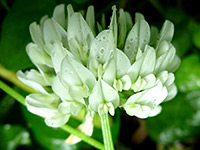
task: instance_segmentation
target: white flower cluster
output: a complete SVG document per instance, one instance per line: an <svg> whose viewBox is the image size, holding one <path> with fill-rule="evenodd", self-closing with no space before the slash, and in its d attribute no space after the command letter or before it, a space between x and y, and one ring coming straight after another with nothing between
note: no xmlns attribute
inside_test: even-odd
<svg viewBox="0 0 200 150"><path fill-rule="evenodd" d="M29 111L45 118L46 124L53 127L58 127L64 125L68 120L71 115L78 115L83 107L91 113L96 112L100 115L108 112L113 116L117 107L123 108L128 115L144 118L156 115L161 111L160 103L171 99L176 95L177 91L174 81L174 76L173 72L178 68L180 61L176 54L174 46L170 43L172 39L174 30L173 24L169 21L165 22L160 32L154 27L150 28L143 15L136 13L135 18L135 24L133 25L131 16L121 8L117 14L115 5L113 11L109 27L105 30L105 19L104 16L101 23L95 21L94 9L91 5L87 11L85 20L81 13L74 11L71 5L67 5L67 16L65 16L65 5L59 5L55 8L52 19L45 16L41 19L39 26L35 22L30 25L30 31L33 42L29 43L26 48L29 57L38 70L32 69L26 72L18 71L17 76L22 82L36 90L39 93L34 93L27 96L25 102Z"/></svg>

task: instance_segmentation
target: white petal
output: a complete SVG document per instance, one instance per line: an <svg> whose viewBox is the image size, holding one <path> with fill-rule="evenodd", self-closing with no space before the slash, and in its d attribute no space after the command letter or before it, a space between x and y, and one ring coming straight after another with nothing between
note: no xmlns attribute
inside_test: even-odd
<svg viewBox="0 0 200 150"><path fill-rule="evenodd" d="M125 48L124 51L125 53L128 57L131 62L133 62L135 59L135 57L139 48L143 51L145 47L145 45L149 43L150 37L150 29L148 23L144 20L139 20L139 21L135 23L135 24L129 33L125 44Z"/></svg>
<svg viewBox="0 0 200 150"><path fill-rule="evenodd" d="M62 114L58 113L56 114L54 114L50 116L48 116L45 118L45 122L48 126L57 128L58 127L59 127L65 124L69 119L70 115L66 114Z"/></svg>
<svg viewBox="0 0 200 150"><path fill-rule="evenodd" d="M57 112L57 108L55 107L55 103L57 103L57 100L53 97L47 95L41 94L31 94L27 96L25 100L25 104L26 104L28 110L33 113L43 117L46 117L53 113L56 113Z"/></svg>
<svg viewBox="0 0 200 150"><path fill-rule="evenodd" d="M71 114L71 109L70 108L71 102L69 102L65 101L67 102L63 102L58 105L58 111L63 114Z"/></svg>
<svg viewBox="0 0 200 150"><path fill-rule="evenodd" d="M173 73L169 73L168 76L168 78L164 84L165 86L169 86L174 83L175 77Z"/></svg>
<svg viewBox="0 0 200 150"><path fill-rule="evenodd" d="M107 82L108 84L112 85L114 81L114 80L116 77L116 66L114 56L113 59L112 57L106 66L105 70L104 68L103 80Z"/></svg>
<svg viewBox="0 0 200 150"><path fill-rule="evenodd" d="M58 111L63 114L71 114L75 116L79 114L81 112L83 105L75 101L70 101L72 102L64 102L60 103L58 107Z"/></svg>
<svg viewBox="0 0 200 150"><path fill-rule="evenodd" d="M124 108L127 114L131 116L132 116L136 115L139 111L140 109L140 105L139 104L136 104L132 105L128 105L124 106Z"/></svg>
<svg viewBox="0 0 200 150"><path fill-rule="evenodd" d="M113 87L117 90L121 92L123 88L123 84L122 84L121 80L114 80Z"/></svg>
<svg viewBox="0 0 200 150"><path fill-rule="evenodd" d="M167 87L168 93L168 94L165 100L166 101L173 99L176 95L178 91L177 90L177 86L176 88L175 84L170 85L172 86Z"/></svg>
<svg viewBox="0 0 200 150"><path fill-rule="evenodd" d="M162 108L161 106L156 106L152 111L151 109L151 113L150 111L149 117L152 117L157 115L161 112Z"/></svg>
<svg viewBox="0 0 200 150"><path fill-rule="evenodd" d="M64 38L67 38L67 32L53 19L47 19L44 23L44 39L45 43L52 43L57 41L61 41L62 42ZM52 32L49 32L50 31Z"/></svg>
<svg viewBox="0 0 200 150"><path fill-rule="evenodd" d="M157 93L157 95L155 99L154 100L154 104L157 106L165 100L168 94L167 88L163 86L160 91L161 92Z"/></svg>
<svg viewBox="0 0 200 150"><path fill-rule="evenodd" d="M80 13L73 13L69 19L68 20L68 41L70 49L71 52L85 64L87 63L89 49L92 41L93 41L94 37L94 36L90 28L87 23L84 19Z"/></svg>
<svg viewBox="0 0 200 150"><path fill-rule="evenodd" d="M107 103L109 114L110 112L110 115L114 116L115 112L115 109L112 103Z"/></svg>
<svg viewBox="0 0 200 150"><path fill-rule="evenodd" d="M17 74L18 79L24 83L25 84L29 86L35 90L42 93L47 94L48 94L48 93L43 86L43 85L46 86L44 79L36 70L32 70L30 71L26 71L25 74L21 71L18 71Z"/></svg>
<svg viewBox="0 0 200 150"><path fill-rule="evenodd" d="M117 27L118 29L117 24L116 10L117 11L115 4L113 7L112 5L112 10L113 10L110 23L109 28L111 30L112 30L114 37L114 41L116 47L117 44L117 35L118 37L117 32L118 34Z"/></svg>
<svg viewBox="0 0 200 150"><path fill-rule="evenodd" d="M95 30L95 17L94 10L94 6L89 6L87 10L86 17L86 21L91 29L94 35L96 35Z"/></svg>
<svg viewBox="0 0 200 150"><path fill-rule="evenodd" d="M151 87L155 86L156 82L156 78L154 74L150 74L146 76L142 79L146 82L146 84L144 88L145 89L151 88Z"/></svg>
<svg viewBox="0 0 200 150"><path fill-rule="evenodd" d="M119 12L118 24L120 25L118 25L119 27L118 43L118 47L121 48L124 46L126 36L127 32L127 23L126 18L127 20L125 13L123 9L120 9Z"/></svg>
<svg viewBox="0 0 200 150"><path fill-rule="evenodd" d="M49 55L35 44L31 43L29 43L26 47L26 51L28 55L32 62L36 65L40 64L41 65L47 65L48 67L52 67L51 59Z"/></svg>
<svg viewBox="0 0 200 150"><path fill-rule="evenodd" d="M82 84L81 80L78 74L70 61L71 60L67 55L62 62L61 66L61 70L60 79L62 83L67 85L68 86L72 86L70 85L77 86L78 86ZM75 61L74 59L73 63Z"/></svg>
<svg viewBox="0 0 200 150"><path fill-rule="evenodd" d="M72 115L77 116L81 111L83 107L83 105L77 102L72 102L70 106L71 112Z"/></svg>
<svg viewBox="0 0 200 150"><path fill-rule="evenodd" d="M65 30L67 27L67 23L65 17L65 5L63 4L59 4L61 5L57 5L54 10L53 15L53 19L55 19Z"/></svg>
<svg viewBox="0 0 200 150"><path fill-rule="evenodd" d="M173 23L169 22L171 21L166 20L163 25L159 35L159 39L157 43L157 46L159 46L159 45L162 41L166 41L170 43L172 39L174 32L174 27Z"/></svg>
<svg viewBox="0 0 200 150"><path fill-rule="evenodd" d="M108 84L102 80L100 79L96 84L96 85L93 90L89 98L89 103L92 109L97 112L98 110L99 105L101 104L105 105L104 104L111 102L113 104L114 108L118 107L119 103L119 96L116 90L115 90Z"/></svg>
<svg viewBox="0 0 200 150"><path fill-rule="evenodd" d="M157 76L162 83L164 84L168 79L169 75L168 71L165 70L165 71L160 72Z"/></svg>
<svg viewBox="0 0 200 150"><path fill-rule="evenodd" d="M139 22L141 20L145 20L144 16L140 13L136 12L138 13L135 13L135 22Z"/></svg>
<svg viewBox="0 0 200 150"><path fill-rule="evenodd" d="M123 89L125 90L129 90L131 86L131 80L129 76L128 75L124 75L121 79L121 81L123 85Z"/></svg>
<svg viewBox="0 0 200 150"><path fill-rule="evenodd" d="M92 110L96 112L98 111L98 107L99 105L104 103L104 99L102 91L101 83L100 79L96 84L92 91L91 95L89 97L89 103L91 107Z"/></svg>
<svg viewBox="0 0 200 150"><path fill-rule="evenodd" d="M68 4L67 6L67 10L68 20L74 12L73 8L71 4Z"/></svg>
<svg viewBox="0 0 200 150"><path fill-rule="evenodd" d="M131 87L135 93L136 92L141 91L145 86L146 85L146 81L141 78L141 76L139 76L137 80L135 80L137 81L133 83Z"/></svg>
<svg viewBox="0 0 200 150"><path fill-rule="evenodd" d="M173 62L175 56L175 52L176 52L175 48L171 45L171 46L168 51L169 52L167 52L164 54L163 54L165 57L164 56L161 64L158 70L160 71L165 70L167 69L169 65Z"/></svg>
<svg viewBox="0 0 200 150"><path fill-rule="evenodd" d="M63 100L61 101L66 101L73 100L70 94L69 93L69 89L65 84L65 86L60 82L59 75L57 75L54 80L52 86L53 93L54 92Z"/></svg>
<svg viewBox="0 0 200 150"><path fill-rule="evenodd" d="M69 65L71 65L71 66L78 75L81 80L83 84L82 85L84 84L88 86L89 89L92 89L94 87L96 80L93 74L84 66L83 65L72 58L68 57L65 58L68 59Z"/></svg>
<svg viewBox="0 0 200 150"><path fill-rule="evenodd" d="M41 48L42 48L44 43L42 35L40 26L36 24L36 22L35 22L33 23L29 26L30 33L33 41L33 42L39 46Z"/></svg>
<svg viewBox="0 0 200 150"><path fill-rule="evenodd" d="M114 45L114 38L111 30L104 30L98 34L92 44L90 50L90 57L94 58L99 62L103 64L107 62L112 56L113 58L116 49Z"/></svg>
<svg viewBox="0 0 200 150"><path fill-rule="evenodd" d="M147 46L145 48L145 52L144 52L142 57L144 57L143 60L143 62L140 70L140 74L141 76L145 76L153 72L155 65L156 58L155 53L155 51L153 47Z"/></svg>
<svg viewBox="0 0 200 150"><path fill-rule="evenodd" d="M30 43L29 43L26 48L27 53L29 56L31 60L34 64L39 70L42 75L45 79L45 81L51 85L55 74L54 69L51 67L53 66L51 60L50 56L44 51L37 46L36 44Z"/></svg>
<svg viewBox="0 0 200 150"><path fill-rule="evenodd" d="M86 85L84 86L71 86L73 85L69 86L69 93L73 99L78 100L76 101L80 101L84 98L87 98L88 97L90 92L88 87Z"/></svg>
<svg viewBox="0 0 200 150"><path fill-rule="evenodd" d="M128 58L121 50L117 49L116 52L116 73L117 73L116 75L117 79L121 78L122 76L126 74L131 65L131 64Z"/></svg>
<svg viewBox="0 0 200 150"><path fill-rule="evenodd" d="M180 66L181 60L177 55L176 55L171 63L171 65L170 63L167 69L168 71L172 72L176 71L179 66Z"/></svg>
<svg viewBox="0 0 200 150"><path fill-rule="evenodd" d="M139 74L143 60L142 58L141 58L137 60L129 69L127 73L129 76L132 82L135 82L137 78L139 75Z"/></svg>
<svg viewBox="0 0 200 150"><path fill-rule="evenodd" d="M57 42L53 44L53 47L51 51L51 55L53 66L55 70L56 73L60 72L61 63L63 59L64 59L68 52L67 53L67 49L65 49L62 45L62 43L58 42Z"/></svg>

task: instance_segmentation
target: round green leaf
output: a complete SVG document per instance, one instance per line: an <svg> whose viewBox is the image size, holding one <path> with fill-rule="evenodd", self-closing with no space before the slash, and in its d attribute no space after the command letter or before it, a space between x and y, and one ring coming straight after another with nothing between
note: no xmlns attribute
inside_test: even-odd
<svg viewBox="0 0 200 150"><path fill-rule="evenodd" d="M195 91L197 92L192 92L186 95L187 94L178 94L176 98L173 100L163 104L162 106L163 110L162 110L161 114L155 117L147 119L147 125L148 131L150 135L155 141L160 142L164 144L170 144L179 141L184 140L190 137L192 137L200 133L200 106L199 108L200 104L199 102L200 98L200 91Z"/></svg>
<svg viewBox="0 0 200 150"><path fill-rule="evenodd" d="M187 92L195 90L199 90L200 88L200 73L199 68L200 70L200 62L198 56L198 55L193 54L189 56L182 60L181 64L179 68L175 74L175 78L176 78L175 82L179 90L179 91L183 92Z"/></svg>

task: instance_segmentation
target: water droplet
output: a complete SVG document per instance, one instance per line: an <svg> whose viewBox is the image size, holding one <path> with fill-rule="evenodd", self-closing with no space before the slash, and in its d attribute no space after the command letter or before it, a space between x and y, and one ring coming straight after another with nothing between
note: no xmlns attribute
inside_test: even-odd
<svg viewBox="0 0 200 150"><path fill-rule="evenodd" d="M146 41L148 40L144 39L144 43L148 42Z"/></svg>
<svg viewBox="0 0 200 150"><path fill-rule="evenodd" d="M96 57L97 61L98 60L101 58L98 54Z"/></svg>
<svg viewBox="0 0 200 150"><path fill-rule="evenodd" d="M109 34L111 32L109 30L105 33Z"/></svg>
<svg viewBox="0 0 200 150"><path fill-rule="evenodd" d="M135 40L132 38L130 38L129 41L132 42Z"/></svg>
<svg viewBox="0 0 200 150"><path fill-rule="evenodd" d="M129 50L130 48L129 44L127 47L126 45L126 49Z"/></svg>
<svg viewBox="0 0 200 150"><path fill-rule="evenodd" d="M105 50L103 47L100 49L100 54L103 55Z"/></svg>
<svg viewBox="0 0 200 150"><path fill-rule="evenodd" d="M97 40L100 42L101 42L101 39Z"/></svg>
<svg viewBox="0 0 200 150"><path fill-rule="evenodd" d="M102 40L106 40L106 36L104 36L103 35Z"/></svg>

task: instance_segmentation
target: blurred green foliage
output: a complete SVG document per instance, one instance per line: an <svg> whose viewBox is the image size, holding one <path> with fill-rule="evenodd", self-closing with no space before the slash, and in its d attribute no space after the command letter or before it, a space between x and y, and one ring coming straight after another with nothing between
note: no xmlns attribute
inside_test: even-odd
<svg viewBox="0 0 200 150"><path fill-rule="evenodd" d="M0 64L10 70L28 69L33 66L26 54L25 49L26 44L31 41L29 33L29 24L34 21L39 22L39 19L46 14L51 16L54 8L58 3L73 4L75 10L85 9L90 5L95 5L96 15L99 22L102 13L109 13L111 5L117 5L118 8L123 8L132 14L138 11L144 14L149 23L159 27L165 19L171 20L175 25L175 32L173 42L182 61L181 66L175 74L176 78L176 83L179 93L173 100L162 104L163 108L162 113L155 117L147 119L146 123L149 135L155 142L168 145L187 140L189 138L194 138L200 134L200 56L200 19L195 11L190 9L197 4L190 2L189 7L187 2L167 0L166 2L162 2L158 6L158 1L154 0L149 1L143 0L137 2L129 0L104 0L100 1L96 0L15 0L9 0L7 5L6 0L1 0L0 10L1 24L0 53ZM24 149L50 149L55 150L94 149L83 142L76 145L68 145L63 142L69 135L59 129L53 129L46 126L42 119L29 113L28 111L15 104L14 100L0 91L0 149L5 150ZM121 145L122 149L130 149L119 142L120 130L120 124L123 124L120 118L122 110L118 110L113 120L112 129L113 139L117 145ZM93 135L95 139L102 141L101 129L95 127ZM76 127L81 123L75 119L70 119L69 124ZM13 118L14 114L18 114L17 116ZM22 92L19 88L18 91ZM106 18L108 21L110 18Z"/></svg>

